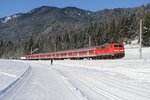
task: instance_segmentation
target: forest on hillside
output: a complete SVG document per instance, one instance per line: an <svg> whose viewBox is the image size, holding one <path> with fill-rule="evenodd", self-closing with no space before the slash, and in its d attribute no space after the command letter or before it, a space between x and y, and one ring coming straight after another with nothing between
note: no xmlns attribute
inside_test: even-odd
<svg viewBox="0 0 150 100"><path fill-rule="evenodd" d="M139 40L139 33L140 27L139 29L140 24L138 22L137 29L135 29L134 23L137 19L136 20L133 14L133 16L127 17L122 18L119 22L116 23L115 20L112 20L109 24L101 23L89 23L91 24L87 27L83 29L79 28L78 29L66 30L62 32L56 33L55 35L43 38L44 39L40 39L40 38L35 41L34 42L33 37L30 37L29 41L27 41L25 46L24 49L29 50L32 48L30 47L42 49L39 51L48 52L49 50L50 47L52 52L53 51L58 50L58 51L79 48L88 47L89 43L89 35L91 38L91 46L96 46L105 43L109 43L116 42L120 41L125 43L126 44L130 44L132 40L136 39ZM150 14L149 14L144 18L143 27L143 46L150 46ZM43 47L40 46L44 43L46 45L42 45ZM45 48L43 51L42 48Z"/></svg>
<svg viewBox="0 0 150 100"><path fill-rule="evenodd" d="M96 12L95 13L81 10L76 8L67 9L67 11L71 12L66 16L70 16L69 17L65 17L66 15L64 17L64 12L61 11L61 16L67 19L61 19L63 18L58 15L60 8L53 12L53 17L51 18L55 18L54 15L58 17L56 20L57 23L53 22L48 22L52 24L45 23L47 22L46 18L48 18L47 13L52 13L52 11L48 12L50 9L43 10L39 9L35 12L31 14L26 14L20 17L16 20L16 19L5 24L0 24L0 28L3 30L0 30L1 36L5 36L7 38L5 39L0 39L0 56L4 58L13 57L18 57L26 55L31 53L31 49L34 53L39 53L59 51L71 49L75 49L79 48L88 47L89 43L89 35L91 38L91 46L96 46L105 43L109 43L116 42L120 41L125 43L126 44L130 44L134 39L139 40L139 28L140 24L139 24L141 17L143 20L143 46L150 46L150 5L145 5L147 6L143 6L135 8L121 8L109 10L107 9L102 11ZM35 24L29 27L31 18ZM17 20L21 20L20 19L24 21L25 22L18 25L20 26L17 26L20 21ZM35 16L38 16L39 18L38 20L34 20ZM84 14L79 18L79 12ZM12 23L14 23L17 25L12 28ZM44 16L42 15L46 14L44 18L46 19L41 19L44 17L39 17L40 16ZM10 34L13 31L15 34L14 35ZM8 33L9 35L6 36L5 33ZM76 12L73 10L77 10ZM31 30L28 32L26 31ZM15 32L18 32L18 34L16 33ZM65 8L65 14L66 12ZM27 16L26 18L24 17Z"/></svg>

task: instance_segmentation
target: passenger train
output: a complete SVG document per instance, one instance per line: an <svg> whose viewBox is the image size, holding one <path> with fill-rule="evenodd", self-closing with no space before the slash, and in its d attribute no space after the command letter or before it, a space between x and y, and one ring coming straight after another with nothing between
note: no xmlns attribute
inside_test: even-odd
<svg viewBox="0 0 150 100"><path fill-rule="evenodd" d="M67 59L85 59L83 58L92 59L110 59L121 58L125 56L125 52L123 43L121 42L117 42L115 43L108 43L97 46L85 48L77 49L69 50L54 52L46 53L34 54L30 55L26 55L26 56L21 58L21 59L30 60L37 60L42 59L40 60L56 59L54 60L58 59L62 59L60 60Z"/></svg>

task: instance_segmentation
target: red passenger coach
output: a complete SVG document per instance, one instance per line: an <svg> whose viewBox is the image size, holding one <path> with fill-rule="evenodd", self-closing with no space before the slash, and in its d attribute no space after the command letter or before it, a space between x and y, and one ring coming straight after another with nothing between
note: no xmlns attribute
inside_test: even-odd
<svg viewBox="0 0 150 100"><path fill-rule="evenodd" d="M118 43L113 43L105 44L98 46L86 48L77 49L73 50L59 51L60 52L45 53L37 54L29 55L25 56L25 59L30 60L45 59L82 59L86 58L97 59L101 59L106 58L104 59L108 58L106 59L113 58L121 58L125 56L124 46L122 42L116 42Z"/></svg>

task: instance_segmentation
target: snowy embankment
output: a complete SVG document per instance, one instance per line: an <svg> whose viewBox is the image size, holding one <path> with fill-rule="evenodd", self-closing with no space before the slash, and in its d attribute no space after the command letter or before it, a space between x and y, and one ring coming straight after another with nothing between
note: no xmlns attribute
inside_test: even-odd
<svg viewBox="0 0 150 100"><path fill-rule="evenodd" d="M22 76L26 73L29 68L29 65L26 64L21 62L8 60L0 60L0 95L7 91L9 88L13 86L13 84L14 84L19 80L20 80Z"/></svg>
<svg viewBox="0 0 150 100"><path fill-rule="evenodd" d="M130 48L126 48L125 51L125 55L124 59L139 59L140 57L139 47L134 48L136 47L131 48L130 46ZM146 47L148 48L142 48L142 59L150 59L150 47Z"/></svg>
<svg viewBox="0 0 150 100"><path fill-rule="evenodd" d="M142 59L144 60L140 60L136 59L138 60L106 60L108 61L104 60L100 60L102 61L97 60L93 61L94 60L90 61L89 60L79 61L73 61L69 60L61 61L56 61L55 64L63 65L66 66L71 67L88 69L100 71L107 72L107 74L117 75L118 74L123 76L127 78L134 79L139 82L150 82L150 60L148 59L146 60Z"/></svg>

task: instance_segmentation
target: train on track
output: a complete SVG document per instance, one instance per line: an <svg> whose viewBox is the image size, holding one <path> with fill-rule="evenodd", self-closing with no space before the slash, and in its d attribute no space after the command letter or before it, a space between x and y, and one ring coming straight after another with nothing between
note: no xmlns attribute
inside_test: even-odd
<svg viewBox="0 0 150 100"><path fill-rule="evenodd" d="M56 52L44 53L37 54L27 55L26 56L21 58L21 59L28 60L39 60L39 59L43 60L56 59L60 60L67 59L82 59L86 58L91 59L110 59L121 58L125 56L125 52L123 43L121 42L117 42L115 43L109 43L103 44L99 46L97 46L85 48L70 50L60 51Z"/></svg>

